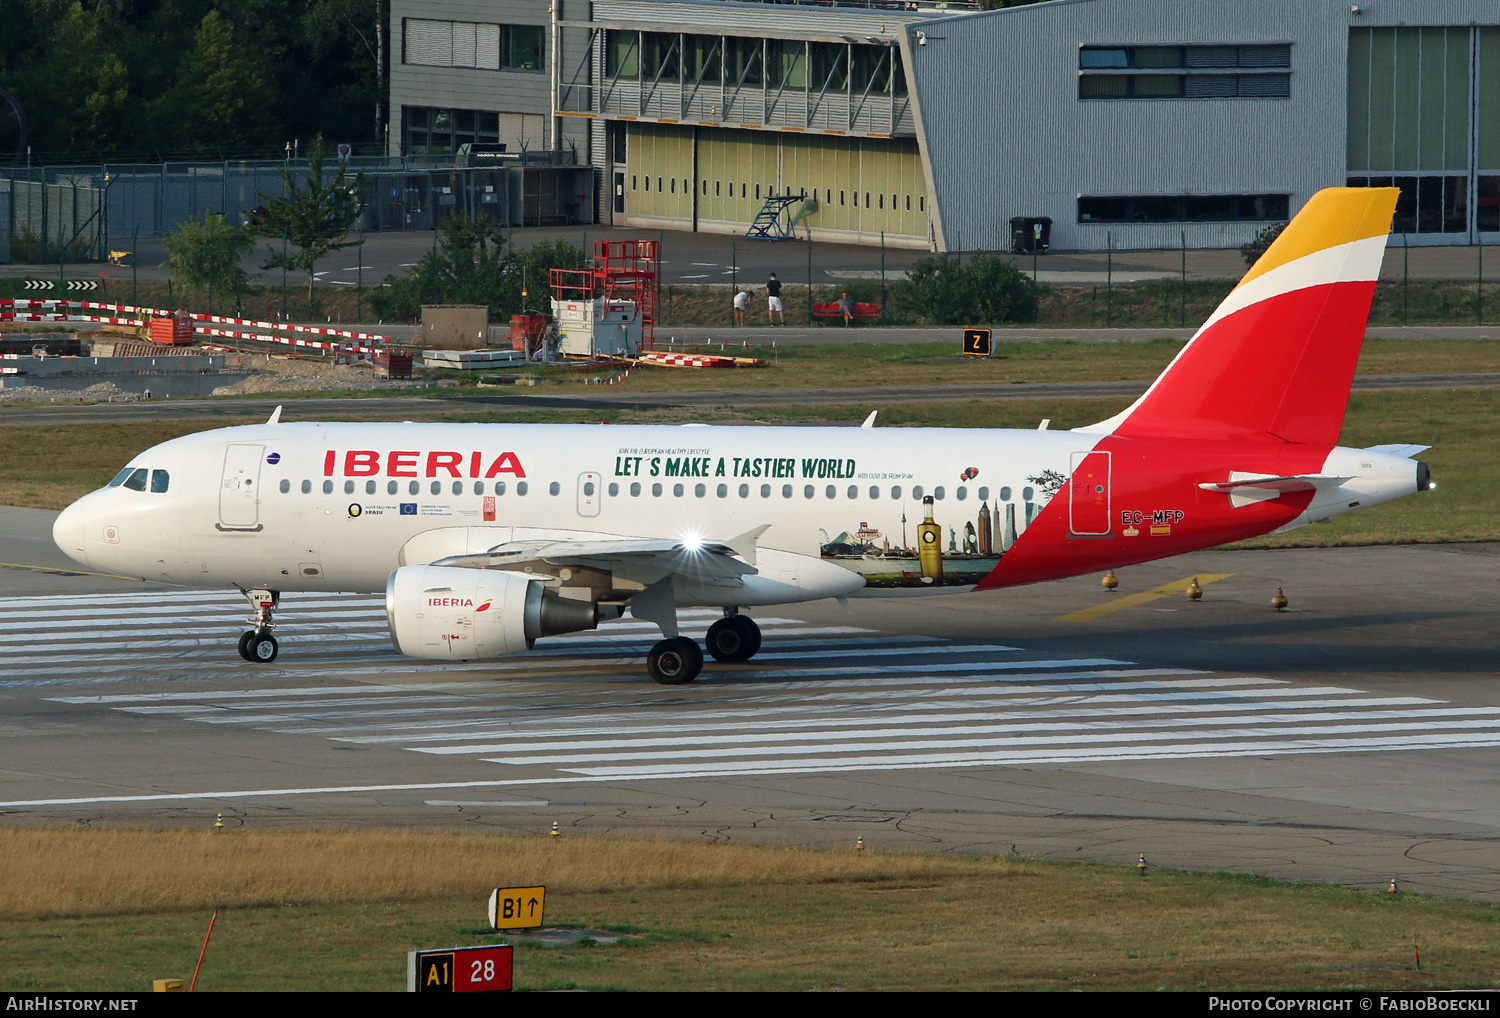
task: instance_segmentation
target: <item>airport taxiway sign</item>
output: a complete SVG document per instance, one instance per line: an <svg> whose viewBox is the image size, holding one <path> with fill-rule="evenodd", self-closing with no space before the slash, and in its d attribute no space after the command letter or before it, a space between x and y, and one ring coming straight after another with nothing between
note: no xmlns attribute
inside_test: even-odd
<svg viewBox="0 0 1500 1018"><path fill-rule="evenodd" d="M508 991L512 989L512 948L508 945L489 945L408 952L408 992L479 992Z"/></svg>
<svg viewBox="0 0 1500 1018"><path fill-rule="evenodd" d="M992 330L985 328L968 328L963 330L963 353L969 355L990 356L992 351Z"/></svg>
<svg viewBox="0 0 1500 1018"><path fill-rule="evenodd" d="M488 904L488 916L490 927L497 929L535 928L543 925L543 916L545 892L545 886L498 888L493 891Z"/></svg>

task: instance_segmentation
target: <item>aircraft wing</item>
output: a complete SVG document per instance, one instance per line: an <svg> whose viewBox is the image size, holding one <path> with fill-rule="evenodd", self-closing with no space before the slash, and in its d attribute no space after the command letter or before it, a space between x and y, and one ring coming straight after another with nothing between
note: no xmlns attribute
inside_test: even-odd
<svg viewBox="0 0 1500 1018"><path fill-rule="evenodd" d="M1303 475L1273 476L1232 470L1228 482L1204 482L1197 485L1201 490L1224 493L1230 497L1231 505L1236 508L1252 503L1274 499L1288 493L1312 491L1324 488L1336 487L1350 480L1348 476L1315 474Z"/></svg>
<svg viewBox="0 0 1500 1018"><path fill-rule="evenodd" d="M755 541L767 527L760 527L727 541L606 537L601 539L516 541L500 544L481 554L457 555L435 561L432 565L523 571L530 567L537 572L552 573L564 567L593 569L648 586L667 576L678 576L701 583L734 586L742 576L755 573Z"/></svg>

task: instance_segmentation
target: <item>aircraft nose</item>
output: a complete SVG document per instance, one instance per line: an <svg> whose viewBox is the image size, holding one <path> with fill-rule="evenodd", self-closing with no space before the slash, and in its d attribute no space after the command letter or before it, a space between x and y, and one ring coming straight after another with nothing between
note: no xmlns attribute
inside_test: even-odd
<svg viewBox="0 0 1500 1018"><path fill-rule="evenodd" d="M83 565L88 566L85 541L85 512L75 503L62 511L54 521L53 534L54 542L60 550L70 558Z"/></svg>

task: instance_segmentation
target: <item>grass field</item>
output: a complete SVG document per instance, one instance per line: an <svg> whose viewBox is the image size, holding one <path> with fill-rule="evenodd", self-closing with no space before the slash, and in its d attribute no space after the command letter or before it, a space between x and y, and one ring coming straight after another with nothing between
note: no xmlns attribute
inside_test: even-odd
<svg viewBox="0 0 1500 1018"><path fill-rule="evenodd" d="M1000 343L990 358L967 357L958 352L956 338L952 351L942 351L930 343L898 344L803 344L772 347L726 347L724 351L761 358L773 364L768 370L703 370L684 378L685 371L669 369L639 369L613 387L617 392L697 390L726 390L868 386L872 385L977 384L1017 385L1029 383L1131 380L1150 381L1163 371L1184 345L1182 341L1166 339L1127 343L1086 343L1070 341ZM1357 371L1364 374L1427 372L1500 371L1500 340L1372 340L1365 342Z"/></svg>
<svg viewBox="0 0 1500 1018"><path fill-rule="evenodd" d="M155 978L190 976L211 910L221 910L198 989L400 990L409 949L498 942L503 936L484 929L484 899L496 885L547 885L547 923L634 932L636 938L617 945L517 949L516 987L650 990L1155 989L1411 989L1497 986L1495 936L1500 907L1476 903L1214 875L995 859L710 844L397 832L161 831L0 829L0 863L8 877L0 891L0 984L7 990L142 990Z"/></svg>
<svg viewBox="0 0 1500 1018"><path fill-rule="evenodd" d="M1229 279L1180 281L1165 279L1116 286L1041 287L1036 325L1066 327L1195 327L1203 322L1238 281ZM1387 325L1475 324L1500 320L1500 284L1486 280L1482 302L1473 280L1380 282L1371 312L1371 323ZM352 286L318 286L309 305L305 286L292 279L284 297L278 278L268 274L245 296L243 316L260 319L284 311L298 320L375 322L368 298L382 283L369 277L361 291ZM720 284L667 284L661 288L658 321L663 328L712 329L731 325L733 286ZM210 311L206 294L182 294L161 281L132 284L126 271L119 280L108 281L89 298L101 302ZM845 291L853 300L879 304L883 294L879 282L814 283L813 303L833 302ZM785 319L793 326L807 326L807 283L796 281L794 272L784 274ZM903 311L900 282L886 287L884 325L920 325L928 323ZM20 280L0 279L0 298L36 296L35 292L20 289ZM747 325L767 325L763 298L752 302ZM219 315L233 314L235 309L220 296L211 309ZM752 289L764 284L759 278L740 281Z"/></svg>

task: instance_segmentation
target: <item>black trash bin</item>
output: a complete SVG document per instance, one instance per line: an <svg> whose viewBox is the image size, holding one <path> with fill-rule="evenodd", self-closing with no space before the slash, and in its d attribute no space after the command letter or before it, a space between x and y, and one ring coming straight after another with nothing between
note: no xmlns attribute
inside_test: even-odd
<svg viewBox="0 0 1500 1018"><path fill-rule="evenodd" d="M1012 217L1010 221L1012 246L1011 251L1016 254L1045 253L1050 249L1050 231L1053 220L1049 217Z"/></svg>

